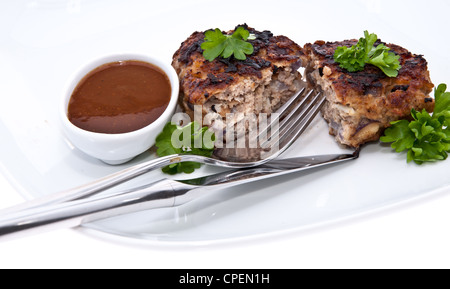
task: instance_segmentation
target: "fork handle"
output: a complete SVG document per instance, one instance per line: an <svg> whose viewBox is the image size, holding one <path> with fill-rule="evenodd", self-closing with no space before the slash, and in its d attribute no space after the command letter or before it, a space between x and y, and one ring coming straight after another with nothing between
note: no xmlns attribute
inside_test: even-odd
<svg viewBox="0 0 450 289"><path fill-rule="evenodd" d="M53 204L22 211L18 211L0 219L0 240L8 239L12 237L19 237L28 235L38 230L41 232L62 228L69 228L78 226L85 223L132 212L149 209L171 207L176 205L176 197L182 195L191 190L195 186L182 185L167 179L165 179L149 185L144 186L136 190L124 192L113 196L98 198L93 200L92 198Z"/></svg>
<svg viewBox="0 0 450 289"><path fill-rule="evenodd" d="M13 207L0 210L0 215L3 216L21 210L30 209L52 204L61 203L89 197L99 192L116 186L153 170L178 162L191 160L194 157L187 155L169 155L171 156L162 157L155 159L133 166L83 185L71 189L46 196L17 205Z"/></svg>
<svg viewBox="0 0 450 289"><path fill-rule="evenodd" d="M52 229L74 227L85 223L123 214L157 208L172 207L184 204L210 193L212 188L230 187L259 180L288 174L322 166L329 164L338 163L357 158L358 155L339 155L319 156L311 158L309 162L304 158L280 160L273 164L247 170L236 170L192 180L192 184L166 179L141 187L117 193L111 196L96 197L46 205L25 210L12 212L0 219L0 238L32 232L36 229ZM201 180L206 183L197 183L197 180Z"/></svg>

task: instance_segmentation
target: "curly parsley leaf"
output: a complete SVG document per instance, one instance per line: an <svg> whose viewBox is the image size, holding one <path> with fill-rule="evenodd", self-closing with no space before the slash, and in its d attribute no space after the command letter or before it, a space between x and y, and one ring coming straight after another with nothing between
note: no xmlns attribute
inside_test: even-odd
<svg viewBox="0 0 450 289"><path fill-rule="evenodd" d="M166 124L162 132L158 135L156 139L157 155L160 157L178 154L186 154L210 157L214 149L214 145L215 135L205 127L201 127L197 122L191 122L187 126L181 127L171 123ZM180 173L184 173L188 174L192 173L197 169L201 167L201 163L191 162L183 162L181 163L174 163L161 169L163 172L172 175Z"/></svg>
<svg viewBox="0 0 450 289"><path fill-rule="evenodd" d="M399 153L410 148L412 148L416 139L414 134L409 128L409 122L405 120L400 120L402 121L392 122L392 126L386 130L385 136L382 138L382 142L392 143L391 147Z"/></svg>
<svg viewBox="0 0 450 289"><path fill-rule="evenodd" d="M378 46L374 46L378 38L376 34L369 34L367 30L363 33L365 37L360 39L357 44L350 47L343 46L337 47L334 56L335 61L340 64L340 67L352 72L362 71L366 64L371 64L381 69L388 77L398 77L398 72L401 68L399 60L400 56L396 55L395 53L391 52L389 48L383 44L379 44Z"/></svg>
<svg viewBox="0 0 450 289"><path fill-rule="evenodd" d="M411 122L404 120L393 122L391 127L385 130L385 134L380 140L386 143L392 143L390 146L398 152L407 151L407 162L413 161L418 164L422 164L426 162L433 162L447 159L450 151L450 92L446 92L447 85L441 84L435 90L435 107L432 116L425 110L419 112L414 109L411 110L411 115L413 119Z"/></svg>
<svg viewBox="0 0 450 289"><path fill-rule="evenodd" d="M254 36L249 33L249 31L240 26L236 29L232 35L224 35L219 29L211 30L205 32L205 41L200 45L203 50L203 56L209 61L213 61L216 57L230 58L233 54L235 59L241 60L245 60L247 55L253 54L254 50L253 45L246 40L254 39Z"/></svg>
<svg viewBox="0 0 450 289"><path fill-rule="evenodd" d="M441 84L436 88L435 89L435 106L434 111L435 117L444 117L446 120L445 124L446 126L450 126L450 92L446 92L447 86L446 84Z"/></svg>

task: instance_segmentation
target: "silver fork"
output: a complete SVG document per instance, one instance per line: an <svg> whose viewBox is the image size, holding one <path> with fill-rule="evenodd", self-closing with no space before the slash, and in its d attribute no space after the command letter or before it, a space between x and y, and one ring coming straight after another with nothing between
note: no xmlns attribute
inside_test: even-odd
<svg viewBox="0 0 450 289"><path fill-rule="evenodd" d="M41 231L53 229L73 227L98 220L123 214L158 208L177 207L212 193L211 189L217 189L234 186L320 167L344 162L358 158L359 150L352 154L328 155L277 160L268 163L254 168L239 169L195 179L179 181L164 179L148 185L102 197L100 196L47 205L20 211L3 217L0 221L0 238L19 236L34 232L38 229Z"/></svg>
<svg viewBox="0 0 450 289"><path fill-rule="evenodd" d="M164 167L171 164L183 162L196 162L216 166L230 168L245 168L261 166L275 159L288 149L298 138L305 130L319 112L325 100L321 93L316 93L312 90L307 91L306 88L303 88L293 96L281 107L276 111L280 116L279 131L278 138L275 140L279 142L279 150L270 155L266 155L264 159L260 159L255 161L238 161L230 155L227 156L233 161L224 160L222 155L220 159L216 156L211 158L195 155L173 155L162 157L139 164L120 171L81 186L21 204L11 208L0 210L0 215L5 215L10 213L41 206L86 198L130 180L158 168ZM257 135L259 136L268 132L264 130ZM274 140L267 138L266 143ZM266 127L270 128L272 123ZM214 156L220 154L215 152ZM272 145L270 143L264 145Z"/></svg>

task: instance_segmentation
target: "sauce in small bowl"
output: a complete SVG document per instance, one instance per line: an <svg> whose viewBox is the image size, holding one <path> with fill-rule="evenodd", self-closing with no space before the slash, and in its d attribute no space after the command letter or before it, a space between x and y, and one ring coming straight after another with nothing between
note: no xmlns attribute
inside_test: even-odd
<svg viewBox="0 0 450 289"><path fill-rule="evenodd" d="M156 137L171 118L175 111L179 92L178 76L170 64L148 56L137 54L114 54L97 59L89 63L76 72L65 89L62 108L62 119L64 132L72 144L82 151L109 164L120 164L126 162L147 150L154 145Z"/></svg>
<svg viewBox="0 0 450 289"><path fill-rule="evenodd" d="M68 118L73 124L82 129L93 132L113 134L126 133L140 129L152 123L161 116L170 102L171 88L169 78L161 69L147 62L131 60L108 63L97 68L84 77L74 90L69 103L68 112Z"/></svg>

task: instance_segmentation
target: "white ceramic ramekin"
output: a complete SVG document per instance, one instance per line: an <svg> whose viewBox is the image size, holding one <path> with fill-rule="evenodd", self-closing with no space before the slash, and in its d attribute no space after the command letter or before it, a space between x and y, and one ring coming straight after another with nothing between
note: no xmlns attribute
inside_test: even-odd
<svg viewBox="0 0 450 289"><path fill-rule="evenodd" d="M156 137L162 130L166 123L170 121L172 116L175 112L179 90L179 82L178 77L174 69L170 64L153 57L141 54L131 53L117 53L97 58L89 62L76 71L67 84L63 92L62 102L60 108L60 114L65 135L74 146L88 155L101 160L105 163L115 165L124 163L132 159L136 156L144 152L154 145ZM167 108L161 116L155 121L149 125L141 129L127 133L115 134L108 134L91 132L79 128L71 123L68 118L68 104L73 91L77 85L89 72L102 65L108 63L127 60L136 60L150 63L162 69L169 78L171 87L171 98Z"/></svg>

